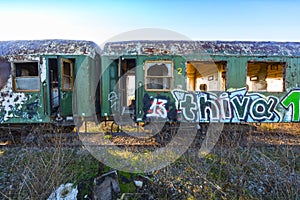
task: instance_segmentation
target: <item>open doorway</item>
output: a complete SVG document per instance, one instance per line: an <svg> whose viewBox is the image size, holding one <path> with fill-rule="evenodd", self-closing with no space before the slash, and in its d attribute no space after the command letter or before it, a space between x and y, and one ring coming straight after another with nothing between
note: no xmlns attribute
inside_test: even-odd
<svg viewBox="0 0 300 200"><path fill-rule="evenodd" d="M58 72L58 62L56 58L50 58L52 59L48 59L49 71L50 78L49 76L50 88L50 102L51 114L52 116L56 114L58 111L59 106L60 102L59 93Z"/></svg>
<svg viewBox="0 0 300 200"><path fill-rule="evenodd" d="M136 84L136 60L134 59L124 59L120 58L120 63L121 67L119 69L119 75L120 79L119 84L119 88L121 96L120 98L120 102L122 114L126 113L135 114L135 110Z"/></svg>

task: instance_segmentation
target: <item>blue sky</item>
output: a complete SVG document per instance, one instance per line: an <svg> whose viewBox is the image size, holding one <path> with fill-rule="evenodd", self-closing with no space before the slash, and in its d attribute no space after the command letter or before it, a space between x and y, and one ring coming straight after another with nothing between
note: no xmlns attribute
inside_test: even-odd
<svg viewBox="0 0 300 200"><path fill-rule="evenodd" d="M94 0L76 1L61 1L55 0L51 1L29 0L25 1L21 0L0 0L0 13L1 23L0 40L39 39L75 39L92 40L99 44L104 42L112 37L125 32L143 28L166 29L183 35L194 40L236 40L259 41L300 41L300 1L292 0L281 1L277 0L273 1L269 0L243 0L217 0L213 1L189 0L182 1L176 0L171 1L163 0L157 0L145 1L139 0L123 1L119 0L109 1Z"/></svg>

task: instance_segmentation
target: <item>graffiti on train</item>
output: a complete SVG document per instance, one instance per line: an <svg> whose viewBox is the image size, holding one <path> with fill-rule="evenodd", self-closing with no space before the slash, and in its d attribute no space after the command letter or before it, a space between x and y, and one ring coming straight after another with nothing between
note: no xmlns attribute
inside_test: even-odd
<svg viewBox="0 0 300 200"><path fill-rule="evenodd" d="M118 95L115 91L111 91L108 96L108 101L110 102L110 106L112 110L113 111L117 111Z"/></svg>
<svg viewBox="0 0 300 200"><path fill-rule="evenodd" d="M146 93L144 96L143 101L143 110L145 114L144 117L146 120L151 118L151 119L155 118L158 119L162 119L175 120L177 116L176 115L176 110L175 103L171 101L169 97L163 95L159 95L155 97L150 96Z"/></svg>
<svg viewBox="0 0 300 200"><path fill-rule="evenodd" d="M295 122L299 122L300 120L300 89L296 89L292 90L282 99L281 104L285 109L287 109L291 110L291 121Z"/></svg>
<svg viewBox="0 0 300 200"><path fill-rule="evenodd" d="M279 122L283 120L288 121L299 121L299 95L300 90L294 90L289 92L281 101L275 96L267 96L257 93L248 93L245 87L237 90L227 91L217 94L209 92L191 92L179 90L173 90L172 93L179 108L182 112L183 119L187 121L202 122L275 122ZM282 107L278 112L278 108L281 103Z"/></svg>

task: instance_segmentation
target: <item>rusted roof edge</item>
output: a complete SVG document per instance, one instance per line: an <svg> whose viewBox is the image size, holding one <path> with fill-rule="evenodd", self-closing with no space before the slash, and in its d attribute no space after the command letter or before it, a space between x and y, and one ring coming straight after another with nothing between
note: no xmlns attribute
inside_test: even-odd
<svg viewBox="0 0 300 200"><path fill-rule="evenodd" d="M141 41L130 41L110 42L105 44L103 51L103 55L147 55L151 54L156 55L170 54L177 55L203 54L216 55L234 55L257 56L300 56L300 42L283 42L261 41L171 41L173 40L165 41L157 41L143 40Z"/></svg>
<svg viewBox="0 0 300 200"><path fill-rule="evenodd" d="M101 50L99 46L95 43L91 41L77 40L70 40L55 39L51 40L22 40L4 41L0 41L0 56L5 57L5 56L22 55L30 55L37 54L41 55L50 54L48 55L55 54L66 54L85 55L92 56L92 57L96 54L101 54Z"/></svg>

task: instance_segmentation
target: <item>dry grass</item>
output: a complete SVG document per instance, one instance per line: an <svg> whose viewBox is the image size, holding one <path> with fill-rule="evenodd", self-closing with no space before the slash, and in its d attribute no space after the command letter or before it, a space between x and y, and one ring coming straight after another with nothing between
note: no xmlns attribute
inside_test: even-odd
<svg viewBox="0 0 300 200"><path fill-rule="evenodd" d="M264 131L276 133L288 134L297 136L300 135L300 123L263 123L260 125L256 126L257 130L260 131L264 132Z"/></svg>
<svg viewBox="0 0 300 200"><path fill-rule="evenodd" d="M144 188L135 188L136 192L148 194L155 199L271 199L300 199L300 146L299 139L300 124L275 124L267 125L263 124L247 134L247 143L241 146L239 134L232 133L230 140L220 140L211 153L202 158L199 157L199 149L197 143L175 162L163 169L146 174L147 182L144 178ZM68 182L78 183L82 180L93 179L97 174L98 161L93 158L88 152L82 149L74 149L59 146L48 148L26 147L2 148L0 152L0 199L46 199L60 184Z"/></svg>

